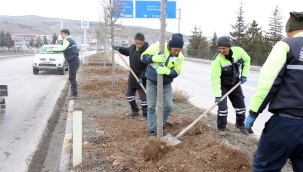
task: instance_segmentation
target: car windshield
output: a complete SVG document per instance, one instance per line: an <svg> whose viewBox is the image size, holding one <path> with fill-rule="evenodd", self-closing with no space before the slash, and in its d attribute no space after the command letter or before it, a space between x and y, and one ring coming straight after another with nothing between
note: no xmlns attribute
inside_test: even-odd
<svg viewBox="0 0 303 172"><path fill-rule="evenodd" d="M64 53L62 52L57 52L47 51L47 49L50 49L58 47L59 46L43 46L39 49L38 53L41 54L53 54Z"/></svg>

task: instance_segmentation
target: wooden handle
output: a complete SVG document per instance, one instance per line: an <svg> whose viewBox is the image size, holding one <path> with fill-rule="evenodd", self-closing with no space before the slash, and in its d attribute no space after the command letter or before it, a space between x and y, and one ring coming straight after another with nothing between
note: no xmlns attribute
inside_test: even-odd
<svg viewBox="0 0 303 172"><path fill-rule="evenodd" d="M190 129L202 118L207 114L215 107L219 104L218 103L222 101L224 99L233 91L242 83L240 82L239 82L222 97L219 102L214 103L216 104L214 104L206 111L195 120L188 126L181 131L181 132L174 137L176 138L178 139L179 138L186 132Z"/></svg>
<svg viewBox="0 0 303 172"><path fill-rule="evenodd" d="M117 53L122 60L131 72L141 87L146 94L146 90L142 83L139 83L139 79L138 78L134 72L131 68L130 66L125 60L119 52L120 51L116 51L119 53Z"/></svg>

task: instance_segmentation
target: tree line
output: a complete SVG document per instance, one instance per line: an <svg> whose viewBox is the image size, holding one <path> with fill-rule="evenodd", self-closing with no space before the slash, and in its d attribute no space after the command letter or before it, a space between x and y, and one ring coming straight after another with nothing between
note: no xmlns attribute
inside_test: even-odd
<svg viewBox="0 0 303 172"><path fill-rule="evenodd" d="M50 42L47 38L45 34L41 40L41 37L39 36L36 41L32 38L31 37L31 41L29 43L30 46L35 47L41 47L42 45L49 44L56 44L57 38L58 40L58 36L55 32L52 37L52 39Z"/></svg>
<svg viewBox="0 0 303 172"><path fill-rule="evenodd" d="M247 51L251 58L251 63L254 65L263 65L268 55L275 43L279 41L283 38L282 33L283 28L281 19L282 19L280 10L277 4L275 7L269 21L269 31L264 31L258 24L254 19L251 23L246 24L244 18L244 13L242 0L239 9L235 24L230 26L232 26L232 30L228 35L231 39L233 46L239 46ZM187 54L190 56L207 59L211 59L217 51L216 45L218 36L215 31L210 42L207 39L203 34L200 28L195 26L190 37L189 42Z"/></svg>
<svg viewBox="0 0 303 172"><path fill-rule="evenodd" d="M2 30L0 34L0 47L6 47L10 48L15 45L15 43L12 39L11 34L8 32L6 32L6 33Z"/></svg>
<svg viewBox="0 0 303 172"><path fill-rule="evenodd" d="M55 32L52 37L52 39L50 42L47 38L45 34L42 38L39 35L38 38L35 40L34 40L33 36L29 42L29 46L36 47L40 47L45 44L56 44L57 38L58 40L58 36ZM11 34L8 32L5 33L5 32L3 29L0 34L0 47L5 47L10 48L14 46L15 46L15 42L12 38Z"/></svg>

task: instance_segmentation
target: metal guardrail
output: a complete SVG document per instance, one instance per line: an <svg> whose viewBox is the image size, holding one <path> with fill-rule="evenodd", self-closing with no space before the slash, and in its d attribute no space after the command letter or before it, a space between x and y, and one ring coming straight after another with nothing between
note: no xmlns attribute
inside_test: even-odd
<svg viewBox="0 0 303 172"><path fill-rule="evenodd" d="M6 106L5 101L5 97L9 96L8 95L8 92L7 85L0 85L0 114L4 114L5 112Z"/></svg>
<svg viewBox="0 0 303 172"><path fill-rule="evenodd" d="M201 51L197 49L184 49L183 52L185 56L192 58L203 59L208 60L212 60L212 59L217 52L218 51ZM247 54L250 56L251 60L251 65L258 66L263 66L263 65L267 58L270 52L259 52L247 51Z"/></svg>

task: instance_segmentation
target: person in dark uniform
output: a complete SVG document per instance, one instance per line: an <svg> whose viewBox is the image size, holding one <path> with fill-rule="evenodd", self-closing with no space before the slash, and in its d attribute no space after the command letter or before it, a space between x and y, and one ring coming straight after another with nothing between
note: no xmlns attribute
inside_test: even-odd
<svg viewBox="0 0 303 172"><path fill-rule="evenodd" d="M250 111L245 123L245 128L251 133L253 133L252 128L254 122L260 113L268 106L268 112L274 113L266 123L261 135L257 149L254 155L253 164L253 172L274 171L280 171L285 164L288 158L290 159L294 172L303 172L303 90L302 92L303 84L303 12L290 12L290 16L286 24L286 31L288 37L276 43L260 71L258 86L254 95L250 103Z"/></svg>
<svg viewBox="0 0 303 172"><path fill-rule="evenodd" d="M140 102L143 114L142 114L144 118L147 118L147 107L146 94L139 84L140 83L142 83L146 88L146 80L145 73L147 65L146 65L140 60L141 55L148 47L149 46L147 42L145 42L145 38L143 34L141 33L137 33L134 38L134 44L127 48L116 45L113 45L112 48L122 54L126 56L129 56L129 64L131 68L136 75L139 79L139 83L131 72L129 72L128 85L127 84L126 98L129 103L131 107L131 112L128 114L130 117L139 116L139 109L136 102L135 95L137 91L138 91L140 99Z"/></svg>
<svg viewBox="0 0 303 172"><path fill-rule="evenodd" d="M69 79L71 86L71 93L69 97L68 98L69 100L78 98L77 80L76 79L77 72L80 64L79 55L79 50L77 46L75 41L71 38L69 37L70 33L71 32L67 29L62 29L61 32L61 36L63 40L62 46L61 47L49 49L48 51L63 52L64 54L65 60L67 61L69 69Z"/></svg>
<svg viewBox="0 0 303 172"><path fill-rule="evenodd" d="M218 106L217 117L217 121L218 133L221 135L225 135L226 126L227 124L228 109L227 102L227 98L220 101L221 97L224 95L239 82L241 81L242 84L246 82L248 74L250 67L250 58L248 54L241 47L231 46L231 41L227 36L223 36L218 38L217 42L217 46L219 51L214 57L211 64L211 78L213 93L215 98L215 102L220 102ZM236 121L235 125L242 133L247 134L244 124L245 118L246 108L244 100L244 97L241 86L238 86L233 92L229 94L229 98L232 104L235 109L236 115Z"/></svg>

